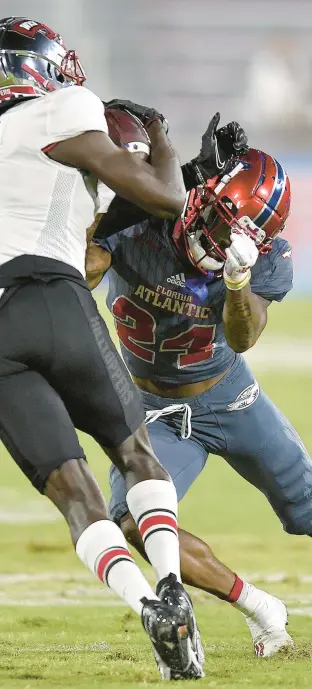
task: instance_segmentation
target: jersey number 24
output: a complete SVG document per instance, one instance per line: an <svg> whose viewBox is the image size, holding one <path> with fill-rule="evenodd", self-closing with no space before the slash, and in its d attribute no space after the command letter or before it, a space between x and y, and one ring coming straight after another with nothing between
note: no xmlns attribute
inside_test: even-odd
<svg viewBox="0 0 312 689"><path fill-rule="evenodd" d="M156 321L152 314L139 306L125 296L120 296L114 302L112 308L118 335L124 346L134 355L144 361L153 364L156 356L155 346L156 340ZM194 365L213 357L215 330L216 325L194 325L173 337L162 340L159 347L159 352L178 352L177 363L178 368Z"/></svg>

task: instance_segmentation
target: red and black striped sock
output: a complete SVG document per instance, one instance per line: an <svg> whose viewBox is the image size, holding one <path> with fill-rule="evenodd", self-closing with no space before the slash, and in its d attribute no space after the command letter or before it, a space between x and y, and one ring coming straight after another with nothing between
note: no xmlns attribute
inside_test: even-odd
<svg viewBox="0 0 312 689"><path fill-rule="evenodd" d="M138 526L144 545L151 536L162 531L168 531L177 536L177 518L175 513L170 510L149 509L140 516L138 520Z"/></svg>
<svg viewBox="0 0 312 689"><path fill-rule="evenodd" d="M172 571L181 582L178 530L177 519L177 497L173 483L160 480L148 480L139 483L130 489L127 495L129 509L137 524L143 541L146 553L157 574L158 581L166 577Z"/></svg>
<svg viewBox="0 0 312 689"><path fill-rule="evenodd" d="M78 540L76 547L77 554L90 570L96 574L103 581L118 595L124 600L140 615L142 610L142 598L158 599L141 572L128 549L126 541L119 527L109 520L101 520L90 525L82 534Z"/></svg>
<svg viewBox="0 0 312 689"><path fill-rule="evenodd" d="M101 553L97 561L96 566L96 572L101 581L104 581L108 586L108 578L111 571L113 567L122 562L134 562L133 557L127 548L119 546L112 546Z"/></svg>

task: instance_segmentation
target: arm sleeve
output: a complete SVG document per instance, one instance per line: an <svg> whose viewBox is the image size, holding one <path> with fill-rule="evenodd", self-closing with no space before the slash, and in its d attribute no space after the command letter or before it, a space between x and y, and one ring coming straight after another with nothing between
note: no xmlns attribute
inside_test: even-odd
<svg viewBox="0 0 312 689"><path fill-rule="evenodd" d="M293 284L293 265L291 256L292 252L290 245L286 240L274 240L278 243L278 247L272 249L271 254L260 256L259 268L255 276L252 276L251 287L252 291L262 297L270 301L275 301L280 302L292 288Z"/></svg>
<svg viewBox="0 0 312 689"><path fill-rule="evenodd" d="M45 98L50 98L47 114L45 137L46 141L42 146L47 146L82 134L88 131L100 131L107 134L108 130L102 102L96 95L85 87L74 86L61 89Z"/></svg>

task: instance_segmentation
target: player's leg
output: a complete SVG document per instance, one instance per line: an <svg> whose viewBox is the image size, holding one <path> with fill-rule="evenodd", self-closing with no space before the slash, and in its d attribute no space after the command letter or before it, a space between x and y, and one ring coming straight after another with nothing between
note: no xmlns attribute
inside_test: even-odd
<svg viewBox="0 0 312 689"><path fill-rule="evenodd" d="M224 449L219 452L234 469L248 481L260 489L267 497L285 525L298 533L311 527L311 519L312 465L304 448L297 435L285 418L262 391L242 357L238 357L230 372L220 383L200 397L200 403L212 412L224 436ZM287 613L284 603L246 583L233 603L248 616L247 620L254 640L256 654L265 656L272 655L278 650L287 647L292 647L293 643L286 631ZM207 438L207 445L212 446L208 431ZM305 480L310 476L310 491Z"/></svg>
<svg viewBox="0 0 312 689"><path fill-rule="evenodd" d="M80 558L84 561L83 548L92 547L92 556L87 563L90 569L109 584L134 610L140 613L142 609L141 597L145 596L154 599L155 595L139 570L134 563L120 529L109 520L104 498L96 481L85 460L83 451L79 444L75 430L61 399L42 376L34 371L26 371L0 378L0 431L1 439L16 462L36 488L47 495L63 514L68 524L73 543Z"/></svg>
<svg viewBox="0 0 312 689"><path fill-rule="evenodd" d="M191 440L181 440L181 415L176 413L168 417L163 417L149 426L152 443L159 457L174 478L179 498L183 496L187 488L183 487L183 472L180 465L182 448L191 441L196 447L200 447L204 457L209 451L224 455L231 440L228 436L230 430L241 442L246 432L246 426L243 430L226 425L233 420L229 415L233 401L240 397L242 409L254 399L254 381L242 358L238 357L228 373L220 382L208 391L191 399L178 401L187 404L192 408L191 426L192 426ZM273 655L283 644L291 642L285 631L285 606L278 600L244 581L231 573L223 570L226 587L230 581L229 574L236 578L231 590L225 588L220 595L233 603L243 612L250 623L255 621L262 632L272 626L277 635L271 634L270 644L266 643L264 649L261 643L255 645L256 654ZM189 534L181 543L190 549L188 553L184 547L180 557L186 564L187 570L183 569L184 581L189 581L188 573L190 573L191 582L197 586L210 590L212 586L204 570L206 558L212 565L214 572L218 571L219 563L211 561L209 550L200 548L200 552L204 555L198 579L198 568L192 573L192 558L197 549L198 542ZM164 399L144 393L146 408L161 409L164 405ZM121 514L121 501L118 497L117 483L112 485L113 499L110 506L116 509L117 519ZM161 446L164 429L171 434L171 447L168 453L168 441ZM191 465L191 473L197 464L188 450L185 465ZM130 532L131 526L128 520L124 520L123 529ZM166 398L166 405L175 402ZM280 635L280 620L283 628ZM117 498L114 507L114 493ZM135 536L132 528L132 541Z"/></svg>
<svg viewBox="0 0 312 689"><path fill-rule="evenodd" d="M4 306L0 304L0 322L2 337L0 343L0 429L1 437L12 456L36 487L47 494L64 515L69 525L76 551L84 563L140 614L146 631L151 640L160 672L166 678L187 678L203 676L202 668L190 643L190 633L186 633L187 615L177 606L171 608L154 594L130 554L124 537L119 527L108 519L105 502L92 474L86 466L73 424L62 399L46 378L53 377L53 367L57 359L57 343L52 336L56 323L57 307L49 297L51 284L42 288L36 283L19 289ZM34 370L36 366L45 372L44 377ZM77 349L77 340L71 343ZM62 304L63 294L58 294ZM66 321L64 337L66 341ZM32 367L28 370L27 363Z"/></svg>
<svg viewBox="0 0 312 689"><path fill-rule="evenodd" d="M224 564L216 558L209 545L199 538L186 530L179 528L180 559L182 580L183 583L214 595L222 600L230 601L233 588L237 579L237 575ZM136 548L141 555L146 559L146 555L142 539L135 523L130 513L128 511L120 520L120 526L125 536L128 543Z"/></svg>
<svg viewBox="0 0 312 689"><path fill-rule="evenodd" d="M144 423L144 414L140 396L111 340L105 324L89 291L73 283L66 283L62 287L62 297L67 307L63 314L59 305L60 297L59 288L55 287L53 294L57 324L56 332L61 336L55 341L56 361L52 371L52 383L59 391L76 426L93 436L106 452L125 478L129 508L145 539L149 557L160 580L172 572L180 579L179 549L177 534L177 503L176 490L167 473L158 461L150 444ZM76 345L79 336L80 347Z"/></svg>
<svg viewBox="0 0 312 689"><path fill-rule="evenodd" d="M252 380L253 392L248 398L235 401L233 407L228 405L223 414L219 414L219 418L227 437L227 451L222 454L227 462L250 483L259 489L266 496L286 531L291 534L312 535L312 461L301 439L289 421L267 396L254 380L252 374L244 363L244 370L240 384L240 389Z"/></svg>
<svg viewBox="0 0 312 689"><path fill-rule="evenodd" d="M263 633L272 623L272 614L274 615L273 628L276 616L276 606L284 615L285 607L276 599L246 582L217 560L207 544L188 532L179 530L182 581L209 592L233 604L244 614L252 634L257 623L257 632L254 648L257 655L273 655L281 646L285 646L285 630L281 636L279 626L277 636L271 637L271 643L263 645ZM148 426L151 442L161 461L171 475L175 483L179 500L183 497L202 469L206 460L206 451L200 441L205 424L209 425L210 438L215 451L221 448L224 437L220 431L215 415L211 413L209 408L204 409L198 399L193 403L192 437L183 441L180 434L181 422L181 414L161 418ZM113 518L119 523L128 542L132 545L144 556L143 542L127 507L125 481L116 468L112 467L110 472L111 494L110 511ZM164 400L153 395L143 395L147 403L155 409L163 406ZM258 641L260 628L261 639ZM192 404L190 398L187 403Z"/></svg>
<svg viewBox="0 0 312 689"><path fill-rule="evenodd" d="M53 294L50 290L49 306L53 316L55 332L54 350L55 354L49 375L53 385L59 392L76 426L93 436L105 450L124 476L126 481L128 506L143 536L145 549L156 572L159 588L170 575L170 586L173 592L181 585L179 546L177 527L177 499L175 487L167 473L159 463L151 447L143 420L144 416L140 396L110 338L105 324L89 291L73 283L53 284ZM202 661L197 659L194 644L190 645L188 638L180 639L178 635L176 641L170 644L172 657L171 670L179 663L186 677L202 677ZM182 590L179 598L185 597L185 608L173 605L167 614L177 618L172 621L175 629L183 618L189 634L193 636L195 621L192 607L186 593ZM93 560L92 543L88 548Z"/></svg>
<svg viewBox="0 0 312 689"><path fill-rule="evenodd" d="M172 610L156 596L131 556L124 537L119 527L108 519L105 501L93 475L86 463L70 418L60 398L43 377L34 371L26 371L0 379L0 426L1 438L14 459L38 490L45 493L62 513L67 521L77 553L81 560L141 616L145 628L151 640L160 672L164 678L189 678L202 676L202 671L194 653L190 653L184 634L185 618L178 609ZM191 668L189 659L195 657Z"/></svg>
<svg viewBox="0 0 312 689"><path fill-rule="evenodd" d="M160 461L170 474L176 487L178 498L180 501L204 467L206 460L206 451L199 443L192 439L181 440L175 428L167 417L148 425L148 431L152 446ZM228 599L235 582L235 574L216 559L208 545L188 532L179 529L180 552L181 568L183 582L214 594L223 599ZM134 546L145 557L144 545L139 531L128 510L125 480L117 468L113 466L110 471L111 496L110 509L111 516L120 526L128 542ZM157 403L164 405L164 401L152 395L154 409ZM179 414L178 423L182 420Z"/></svg>
<svg viewBox="0 0 312 689"><path fill-rule="evenodd" d="M170 474L176 486L178 499L182 499L205 465L207 452L201 442L201 429L205 428L205 419L210 428L210 433L213 438L215 452L224 440L224 438L213 415L196 401L189 399L187 403L193 407L192 437L186 440L181 440L181 413L175 414L169 417L163 417L148 426L151 442L160 460ZM243 592L248 590L248 584L217 559L207 544L194 535L180 529L179 534L182 579L184 583L208 592L230 603L236 603L239 598L241 612L247 616L250 614L251 607ZM144 556L144 547L139 533L127 507L125 482L122 476L115 467L111 467L110 474L111 495L110 514L120 526L128 542L132 545ZM143 395L146 408L161 409L164 405L164 399L147 393ZM253 587L260 599L265 593ZM252 612L254 607L252 602Z"/></svg>

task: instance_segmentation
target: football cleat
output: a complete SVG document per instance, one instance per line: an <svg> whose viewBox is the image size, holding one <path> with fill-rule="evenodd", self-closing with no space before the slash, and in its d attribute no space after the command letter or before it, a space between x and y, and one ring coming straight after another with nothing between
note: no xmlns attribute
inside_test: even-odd
<svg viewBox="0 0 312 689"><path fill-rule="evenodd" d="M293 640L286 630L287 620L287 610L285 604L277 598L265 592L261 592L262 596L258 599L258 603L254 611L251 615L244 615L251 634L253 639L254 649L255 655L259 657L271 657L280 652L288 652L296 647Z"/></svg>
<svg viewBox="0 0 312 689"><path fill-rule="evenodd" d="M201 672L200 677L204 677L203 667L204 661L204 652L200 637L200 633L196 621L192 601L182 585L182 584L177 581L177 577L172 572L169 576L160 581L158 584L156 592L160 599L170 606L173 606L179 609L186 615L188 631L193 653L194 653L198 667Z"/></svg>
<svg viewBox="0 0 312 689"><path fill-rule="evenodd" d="M152 643L155 659L161 676L163 680L174 680L195 679L202 677L202 673L194 653L188 631L187 620L187 615L180 609L175 606L166 604L165 602L156 600L149 600L143 597L142 621L144 629L150 638Z"/></svg>

